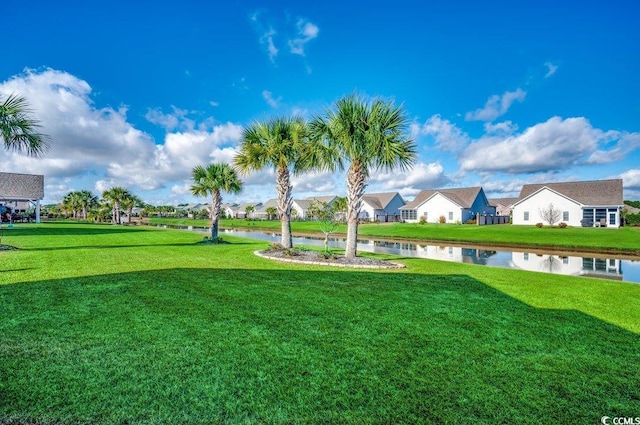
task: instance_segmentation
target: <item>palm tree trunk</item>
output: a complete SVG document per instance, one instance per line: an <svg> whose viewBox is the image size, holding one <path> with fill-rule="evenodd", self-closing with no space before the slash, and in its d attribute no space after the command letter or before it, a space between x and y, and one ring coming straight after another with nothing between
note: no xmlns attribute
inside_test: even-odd
<svg viewBox="0 0 640 425"><path fill-rule="evenodd" d="M278 167L276 171L276 187L278 199L278 211L281 221L281 245L285 248L293 248L291 229L292 190L290 182L290 174L288 168L284 167Z"/></svg>
<svg viewBox="0 0 640 425"><path fill-rule="evenodd" d="M116 224L121 224L120 215L120 205L119 201L116 201L114 207L115 216Z"/></svg>
<svg viewBox="0 0 640 425"><path fill-rule="evenodd" d="M217 242L220 211L222 198L219 190L215 190L212 198L211 221L211 242Z"/></svg>
<svg viewBox="0 0 640 425"><path fill-rule="evenodd" d="M345 258L355 258L357 254L358 217L361 209L362 198L366 185L365 169L359 161L354 161L350 166L347 173L347 226L347 237L345 251Z"/></svg>

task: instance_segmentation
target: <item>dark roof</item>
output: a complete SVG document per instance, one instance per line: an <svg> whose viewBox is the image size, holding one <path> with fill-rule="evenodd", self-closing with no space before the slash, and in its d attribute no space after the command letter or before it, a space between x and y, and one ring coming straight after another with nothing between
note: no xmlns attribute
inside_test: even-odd
<svg viewBox="0 0 640 425"><path fill-rule="evenodd" d="M7 173L0 172L0 200L5 200L9 199L14 200L40 200L44 198L44 176L42 175Z"/></svg>
<svg viewBox="0 0 640 425"><path fill-rule="evenodd" d="M387 193L368 193L363 195L362 200L375 209L384 209L399 192L389 192Z"/></svg>
<svg viewBox="0 0 640 425"><path fill-rule="evenodd" d="M602 206L607 205L623 205L623 185L621 179L613 179L609 180L584 181L572 182L548 183L523 185L519 199L520 201L528 197L542 188L546 187L584 205Z"/></svg>
<svg viewBox="0 0 640 425"><path fill-rule="evenodd" d="M437 193L439 193L458 205L463 208L471 208L479 193L483 189L480 187L472 187L468 188L440 189L424 190L419 193L414 200L405 205L402 209L414 209L418 207L427 200Z"/></svg>
<svg viewBox="0 0 640 425"><path fill-rule="evenodd" d="M492 199L488 199L489 203L493 206L502 205L507 206L511 206L517 202L520 198L490 198Z"/></svg>

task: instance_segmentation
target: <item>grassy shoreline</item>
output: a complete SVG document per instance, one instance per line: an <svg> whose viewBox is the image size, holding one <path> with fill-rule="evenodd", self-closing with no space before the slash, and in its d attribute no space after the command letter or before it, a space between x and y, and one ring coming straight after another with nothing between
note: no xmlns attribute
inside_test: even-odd
<svg viewBox="0 0 640 425"><path fill-rule="evenodd" d="M359 225L359 236L411 242L450 242L483 245L561 250L640 256L640 227L625 227L618 229L594 228L558 228L527 226L495 225L491 226L392 223L387 224L372 223ZM227 219L219 221L221 228L234 229L267 230L280 231L280 221ZM160 224L209 227L210 222L206 220L155 218L149 218L149 224ZM293 221L291 230L297 234L320 234L318 223ZM346 225L340 225L333 235L346 235Z"/></svg>
<svg viewBox="0 0 640 425"><path fill-rule="evenodd" d="M222 245L201 244L201 234L148 227L55 223L19 226L4 232L3 241L20 249L0 253L0 422L31 423L393 423L596 423L602 415L634 417L640 409L640 366L640 310L633 305L640 297L640 286L621 282L571 277L383 255L375 257L403 262L406 269L373 271L347 270L274 262L252 255L267 243L228 236Z"/></svg>

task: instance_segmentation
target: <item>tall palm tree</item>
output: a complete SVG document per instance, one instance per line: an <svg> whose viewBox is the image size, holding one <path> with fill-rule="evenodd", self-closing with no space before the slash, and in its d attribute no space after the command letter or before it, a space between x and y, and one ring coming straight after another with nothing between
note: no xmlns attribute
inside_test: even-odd
<svg viewBox="0 0 640 425"><path fill-rule="evenodd" d="M345 253L346 258L353 258L357 256L356 244L358 228L358 218L367 181L371 170L382 170L389 171L394 169L407 170L413 165L416 155L415 143L405 135L408 122L403 109L381 99L366 100L362 95L352 94L337 101L334 108L327 110L324 115L315 117L310 124L311 138L318 144L313 148L314 156L309 160L316 165L329 170L343 169L348 162L347 177L347 239Z"/></svg>
<svg viewBox="0 0 640 425"><path fill-rule="evenodd" d="M112 209L112 223L117 224L121 224L120 216L120 212L121 204L124 199L130 195L129 191L125 188L116 186L104 191L102 197L111 205Z"/></svg>
<svg viewBox="0 0 640 425"><path fill-rule="evenodd" d="M77 213L82 207L82 200L78 191L73 191L64 196L62 202L62 206L66 211L71 212L73 219L77 218Z"/></svg>
<svg viewBox="0 0 640 425"><path fill-rule="evenodd" d="M44 153L48 148L48 136L37 132L37 128L41 125L37 121L29 117L31 111L25 98L15 95L10 95L4 101L0 103L0 137L4 142L5 149L12 149L25 152L31 156L38 156Z"/></svg>
<svg viewBox="0 0 640 425"><path fill-rule="evenodd" d="M277 209L281 222L281 243L284 248L291 248L293 244L291 231L292 187L290 180L291 174L305 171L305 163L302 158L309 145L307 135L308 130L307 123L300 117L277 118L262 122L256 122L243 130L239 151L234 160L235 166L241 173L245 174L271 167L275 169L276 177Z"/></svg>
<svg viewBox="0 0 640 425"><path fill-rule="evenodd" d="M229 164L223 163L213 163L205 167L199 165L193 168L192 173L192 178L195 184L191 186L191 193L195 196L212 196L212 206L210 211L211 225L211 241L216 243L218 236L218 224L222 199L221 192L234 193L240 193L242 189L242 182L235 170Z"/></svg>

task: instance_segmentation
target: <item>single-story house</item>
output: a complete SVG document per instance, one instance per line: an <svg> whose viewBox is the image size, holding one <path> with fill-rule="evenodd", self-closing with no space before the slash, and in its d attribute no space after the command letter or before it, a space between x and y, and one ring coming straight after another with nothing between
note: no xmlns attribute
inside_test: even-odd
<svg viewBox="0 0 640 425"><path fill-rule="evenodd" d="M360 213L358 218L362 220L383 222L396 221L400 219L400 207L404 206L406 202L403 199L398 192L391 192L387 193L372 193L363 195Z"/></svg>
<svg viewBox="0 0 640 425"><path fill-rule="evenodd" d="M542 214L552 208L558 212L558 223L563 222L570 226L617 228L621 226L621 211L623 207L623 185L621 179L606 180L531 184L523 185L518 201L513 205L513 225L534 225L539 223L547 224Z"/></svg>
<svg viewBox="0 0 640 425"><path fill-rule="evenodd" d="M402 220L412 223L418 222L422 217L426 222L437 223L443 221L447 223L464 223L474 218L477 214L496 215L496 207L491 205L481 187L442 189L423 190L419 193L414 200L400 208Z"/></svg>
<svg viewBox="0 0 640 425"><path fill-rule="evenodd" d="M261 205L256 207L253 214L254 218L259 219L272 219L278 217L277 211L277 207L278 203L277 199L270 199ZM267 210L271 208L274 208L276 212L271 214Z"/></svg>
<svg viewBox="0 0 640 425"><path fill-rule="evenodd" d="M518 198L507 197L509 198L490 198L489 200L490 204L496 207L496 211L497 215L504 216L508 216L512 213L513 205L520 199Z"/></svg>
<svg viewBox="0 0 640 425"><path fill-rule="evenodd" d="M35 209L36 222L40 222L40 201L44 199L44 176L40 175L9 173L0 172L0 205L10 208L12 211L16 210L24 212L28 206L33 205Z"/></svg>
<svg viewBox="0 0 640 425"><path fill-rule="evenodd" d="M295 218L304 220L314 218L309 215L309 208L314 202L318 202L323 203L329 206L334 202L337 196L333 195L328 195L326 196L315 196L309 197L305 199L294 199L292 206L292 214Z"/></svg>
<svg viewBox="0 0 640 425"><path fill-rule="evenodd" d="M255 218L255 212L263 203L241 203L243 204L227 206L224 210L227 217L236 218ZM247 208L252 207L254 212L250 212L247 217Z"/></svg>

